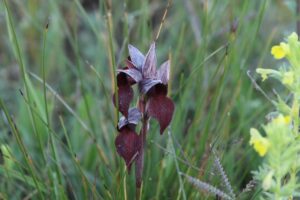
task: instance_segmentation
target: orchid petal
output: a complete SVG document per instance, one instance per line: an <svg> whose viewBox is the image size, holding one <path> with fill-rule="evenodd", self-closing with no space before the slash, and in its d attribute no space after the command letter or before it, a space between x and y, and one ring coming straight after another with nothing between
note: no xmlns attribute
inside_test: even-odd
<svg viewBox="0 0 300 200"><path fill-rule="evenodd" d="M174 110L174 104L172 100L164 95L160 94L159 94L151 97L150 97L146 106L146 109L149 116L154 118L159 122L160 128L160 134L162 134L166 128L167 128L170 123L171 122Z"/></svg>
<svg viewBox="0 0 300 200"><path fill-rule="evenodd" d="M138 108L130 108L128 112L128 119L123 116L120 119L118 124L118 128L119 130L123 128L124 126L129 125L134 125L134 126L138 124L138 123L142 117L142 113L140 112Z"/></svg>
<svg viewBox="0 0 300 200"><path fill-rule="evenodd" d="M155 86L155 85L163 83L159 80L155 79L145 79L143 80L139 83L139 89L142 94L146 94L149 90Z"/></svg>
<svg viewBox="0 0 300 200"><path fill-rule="evenodd" d="M168 86L161 83L159 83L157 84L150 89L147 93L148 96L152 97L158 95L162 95L166 96L168 92Z"/></svg>
<svg viewBox="0 0 300 200"><path fill-rule="evenodd" d="M126 85L128 85L128 81L127 76L125 73L118 73L117 76L117 85L118 87Z"/></svg>
<svg viewBox="0 0 300 200"><path fill-rule="evenodd" d="M159 80L160 79L162 82L162 83L166 85L167 84L169 80L170 70L170 61L168 60L162 64L157 72L157 76Z"/></svg>
<svg viewBox="0 0 300 200"><path fill-rule="evenodd" d="M133 89L131 88L129 84L125 84L127 85L120 85L118 88L118 108L121 113L127 118L128 116L128 111L129 107L134 95L133 93ZM114 93L113 98L113 102L115 106L116 104L116 96Z"/></svg>
<svg viewBox="0 0 300 200"><path fill-rule="evenodd" d="M140 71L139 71L135 68L129 68L127 69L118 69L117 72L122 73L124 73L129 76L136 82L140 82L142 79L142 75Z"/></svg>
<svg viewBox="0 0 300 200"><path fill-rule="evenodd" d="M151 45L149 50L145 58L145 60L143 64L142 71L144 77L147 78L155 78L156 74L156 69L157 61L155 49L155 44L154 41Z"/></svg>
<svg viewBox="0 0 300 200"><path fill-rule="evenodd" d="M129 58L125 61L126 63L127 68L136 68L134 64L132 62L130 56L127 57Z"/></svg>
<svg viewBox="0 0 300 200"><path fill-rule="evenodd" d="M129 44L128 47L130 57L133 64L139 69L141 69L143 65L145 58L145 56L136 48L132 45Z"/></svg>
<svg viewBox="0 0 300 200"><path fill-rule="evenodd" d="M139 137L136 132L126 127L125 127L120 130L120 134L116 137L115 141L115 145L118 153L125 161L128 170L130 173L131 166L137 157L137 155L141 147L141 141Z"/></svg>

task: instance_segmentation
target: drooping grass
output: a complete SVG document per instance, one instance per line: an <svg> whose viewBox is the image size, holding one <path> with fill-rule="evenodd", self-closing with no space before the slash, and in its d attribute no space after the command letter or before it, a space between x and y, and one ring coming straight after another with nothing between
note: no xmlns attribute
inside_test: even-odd
<svg viewBox="0 0 300 200"><path fill-rule="evenodd" d="M163 14L167 5L166 1L95 1L95 6L90 7L78 0L70 1L29 1L5 0L0 5L0 61L0 99L1 97L0 144L8 145L13 165L0 164L0 198L9 199L19 199L24 198L43 199L132 199L135 195L134 169L129 175L126 171L123 160L117 155L114 143L117 114L111 100L111 96L115 88L115 83L112 79L116 68L122 66L128 53L126 47L129 42L145 52L158 32ZM222 178L213 172L214 157L211 151L211 145L216 152L232 186L233 192L238 195L252 179L251 170L256 169L260 160L248 144L249 128L263 121L264 113L270 111L271 104L265 103L264 97L256 91L246 73L259 65L269 66L274 63L268 53L269 46L278 41L286 31L291 32L296 23L296 18L294 14L295 5L280 1L240 1L236 0L212 1L185 1L173 0L157 41L158 60L170 56L172 60L169 94L176 104L176 108L170 128L170 136L166 133L160 137L158 130L158 124L151 120L149 129L144 175L144 181L141 198L146 199L215 199L208 192L195 189L181 174L184 174L217 187L222 183ZM266 86L267 95L271 98L276 98L268 89L272 86ZM248 200L254 192L242 194ZM23 92L23 96L19 94L19 89ZM45 30L48 21L50 26Z"/></svg>

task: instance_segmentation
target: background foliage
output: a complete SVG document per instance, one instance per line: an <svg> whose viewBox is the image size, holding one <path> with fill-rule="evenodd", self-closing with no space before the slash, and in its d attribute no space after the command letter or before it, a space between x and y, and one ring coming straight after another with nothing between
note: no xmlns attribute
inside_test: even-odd
<svg viewBox="0 0 300 200"><path fill-rule="evenodd" d="M107 1L87 0L59 1L31 0L25 1L11 0L6 2L11 12L8 14L3 0L0 4L0 84L1 109L0 132L1 155L0 160L0 199L90 199L133 199L135 186L133 173L126 174L124 162L117 155L114 144L116 134L114 108L111 100L114 68L122 66L127 55L127 43L132 44L146 53L158 30L167 2L155 0L149 1ZM256 91L247 75L249 69L253 75L255 67L276 66L269 52L270 46L277 43L283 37L296 29L296 6L294 1L272 0L255 1L221 0L206 1L173 0L157 43L158 62L161 63L169 55L172 61L170 90L169 94L176 104L175 114L168 133L160 136L158 124L152 120L148 138L142 199L204 199L215 198L206 192L193 187L179 174L179 171L216 186L222 189L221 179L215 172L213 164L214 158L211 149L218 155L236 194L241 193L252 178L251 170L256 170L260 160L248 144L250 127L265 122L264 113L271 112L271 104ZM271 85L264 84L264 89L271 98L275 98ZM240 195L241 199L255 198L254 191ZM48 86L44 91L43 72ZM260 188L252 188L258 192Z"/></svg>

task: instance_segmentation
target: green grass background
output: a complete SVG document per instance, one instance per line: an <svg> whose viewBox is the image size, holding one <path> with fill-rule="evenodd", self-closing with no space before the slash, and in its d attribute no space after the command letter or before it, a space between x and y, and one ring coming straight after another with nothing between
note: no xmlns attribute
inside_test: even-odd
<svg viewBox="0 0 300 200"><path fill-rule="evenodd" d="M130 1L70 0L66 1L26 0L6 0L7 8L2 0L0 6L0 110L1 114L0 127L0 144L9 146L6 156L2 151L0 169L0 199L133 199L135 195L134 170L128 175L123 161L117 154L114 144L116 119L115 112L111 99L114 86L114 69L123 65L128 53L127 48L128 42L146 53L158 30L167 2L158 0L146 1L134 0ZM276 67L275 63L269 52L271 46L296 29L297 18L295 1L272 0L252 1L226 0L173 0L156 45L159 64L171 57L171 76L169 94L176 104L176 108L168 134L159 135L158 125L153 119L147 139L147 144L142 199L215 199L213 195L192 186L178 172L182 172L225 190L221 180L212 164L214 159L211 149L215 150L226 172L236 194L242 199L255 198L255 191L259 192L259 186L249 193L241 193L243 189L252 178L251 171L257 169L261 160L248 144L250 126L259 127L267 113L272 111L271 103L255 90L247 74L248 69L256 79L255 67ZM262 86L271 99L276 98L272 90L276 82L269 82ZM283 89L277 92L285 93Z"/></svg>

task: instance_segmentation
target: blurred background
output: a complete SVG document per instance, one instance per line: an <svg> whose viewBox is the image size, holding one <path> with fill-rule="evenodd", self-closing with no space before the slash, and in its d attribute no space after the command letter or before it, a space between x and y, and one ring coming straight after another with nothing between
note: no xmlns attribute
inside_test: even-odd
<svg viewBox="0 0 300 200"><path fill-rule="evenodd" d="M10 11L8 13L3 0L0 5L0 96L3 101L1 112L0 129L0 199L40 199L39 194L48 199L133 199L135 192L134 170L128 175L123 161L116 153L114 139L117 135L115 113L112 102L114 69L123 66L128 55L127 45L132 44L145 53L156 36L168 1L150 0L145 1L87 0L48 1L42 0L5 0ZM247 70L272 100L276 98L272 88L281 94L286 94L285 90L272 81L266 81L261 86L261 80L255 73L255 68L260 67L276 68L278 65L270 54L270 48L292 32L297 30L297 3L293 0L273 0L251 1L227 0L172 0L156 45L159 64L171 57L170 96L177 105L170 128L170 134L159 135L159 126L153 119L148 136L142 199L215 199L204 190L198 190L180 176L179 171L223 189L222 182L213 166L215 155L219 158L236 194L241 198L250 199L255 192L259 193L259 188L253 186L250 192L241 192L252 179L251 171L257 169L260 159L249 146L249 129L265 121L266 114L272 111L272 104L255 89L247 75ZM47 84L44 94L43 75Z"/></svg>

